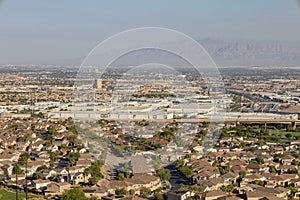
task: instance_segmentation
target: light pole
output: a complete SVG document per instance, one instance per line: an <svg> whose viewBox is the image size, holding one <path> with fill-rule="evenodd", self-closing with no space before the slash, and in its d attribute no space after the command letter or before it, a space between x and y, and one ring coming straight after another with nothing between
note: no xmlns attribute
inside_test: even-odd
<svg viewBox="0 0 300 200"><path fill-rule="evenodd" d="M15 169L16 177L16 200L20 199L18 197L18 174L16 170Z"/></svg>
<svg viewBox="0 0 300 200"><path fill-rule="evenodd" d="M27 178L27 167L28 159L26 159L26 165L25 174L26 188L26 200L28 200L28 191Z"/></svg>

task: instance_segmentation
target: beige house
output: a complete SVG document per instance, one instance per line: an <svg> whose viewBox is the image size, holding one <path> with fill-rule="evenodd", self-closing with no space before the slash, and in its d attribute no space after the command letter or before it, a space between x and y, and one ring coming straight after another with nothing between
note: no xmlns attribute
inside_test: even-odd
<svg viewBox="0 0 300 200"><path fill-rule="evenodd" d="M46 180L33 180L32 183L33 187L37 190L42 190L46 189L47 185L52 181Z"/></svg>
<svg viewBox="0 0 300 200"><path fill-rule="evenodd" d="M75 173L75 175L71 177L71 179L73 182L73 184L78 185L76 184L83 183L87 183L89 178L92 176L90 174L86 175L82 172L77 172L79 173Z"/></svg>
<svg viewBox="0 0 300 200"><path fill-rule="evenodd" d="M214 200L224 197L222 198L226 197L226 195L223 191L219 190L212 190L214 191L210 191L203 194L205 200Z"/></svg>
<svg viewBox="0 0 300 200"><path fill-rule="evenodd" d="M95 186L91 187L83 187L83 191L86 197L89 198L94 196L95 197L99 198L99 199L103 197L108 195L107 188L103 187L100 187Z"/></svg>
<svg viewBox="0 0 300 200"><path fill-rule="evenodd" d="M179 189L177 190L168 192L168 199L175 200L184 200L190 197L193 197L195 195L194 192L189 191L186 189Z"/></svg>
<svg viewBox="0 0 300 200"><path fill-rule="evenodd" d="M54 195L59 195L63 193L65 191L70 189L71 185L69 183L65 182L59 182L61 183L54 182L50 182L52 183L47 184L46 188L47 188L45 192L46 196L47 194Z"/></svg>
<svg viewBox="0 0 300 200"><path fill-rule="evenodd" d="M161 187L161 182L159 178L155 176L148 174L144 173L146 174L135 174L132 178L128 179L123 180L125 181L115 180L109 181L100 180L97 185L100 187L107 187L108 189L107 188L108 193L113 194L114 194L115 190L118 189L123 188L127 191L131 190L131 189L135 191L136 195L140 193L140 189L144 187L149 188L152 192L160 187Z"/></svg>

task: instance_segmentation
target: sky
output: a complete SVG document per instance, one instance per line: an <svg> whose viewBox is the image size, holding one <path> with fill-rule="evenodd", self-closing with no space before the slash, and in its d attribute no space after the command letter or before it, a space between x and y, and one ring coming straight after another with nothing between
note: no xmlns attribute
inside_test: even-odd
<svg viewBox="0 0 300 200"><path fill-rule="evenodd" d="M49 1L41 0L0 0L0 64L80 64L84 57L100 42L112 35L128 29L151 26L169 28L182 32L196 39L207 38L215 39L252 40L300 41L300 9L295 0L186 0L153 0L149 1L143 0L90 0L86 1L68 0L53 0Z"/></svg>

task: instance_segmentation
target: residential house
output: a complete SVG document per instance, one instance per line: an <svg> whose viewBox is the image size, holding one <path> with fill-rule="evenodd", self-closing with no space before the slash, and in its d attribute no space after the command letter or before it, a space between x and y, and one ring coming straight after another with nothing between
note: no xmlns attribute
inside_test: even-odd
<svg viewBox="0 0 300 200"><path fill-rule="evenodd" d="M180 189L176 190L172 190L167 193L167 198L171 200L184 200L190 197L192 197L196 194L195 193L190 191L186 189Z"/></svg>
<svg viewBox="0 0 300 200"><path fill-rule="evenodd" d="M214 200L226 197L226 195L223 191L219 190L212 190L214 191L209 191L205 193L203 193L202 198L204 200Z"/></svg>
<svg viewBox="0 0 300 200"><path fill-rule="evenodd" d="M65 182L61 182L59 183L55 182L51 182L47 184L46 187L45 195L60 195L65 191L70 189L71 187L71 185L69 183Z"/></svg>
<svg viewBox="0 0 300 200"><path fill-rule="evenodd" d="M32 182L33 188L34 186L35 190L44 190L48 187L46 186L52 181L48 180L43 180L39 179L37 180L33 180Z"/></svg>

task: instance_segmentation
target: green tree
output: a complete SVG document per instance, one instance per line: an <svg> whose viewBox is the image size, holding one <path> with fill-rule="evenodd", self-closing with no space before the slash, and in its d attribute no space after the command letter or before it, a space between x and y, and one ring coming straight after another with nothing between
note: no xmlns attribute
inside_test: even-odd
<svg viewBox="0 0 300 200"><path fill-rule="evenodd" d="M33 176L34 179L40 179L42 177L42 173L39 171L38 171L34 173Z"/></svg>
<svg viewBox="0 0 300 200"><path fill-rule="evenodd" d="M162 193L155 193L155 195L154 195L156 200L164 200L164 197Z"/></svg>
<svg viewBox="0 0 300 200"><path fill-rule="evenodd" d="M189 176L193 174L193 172L194 172L192 167L190 166L183 166L179 168L180 172L184 175L188 177Z"/></svg>
<svg viewBox="0 0 300 200"><path fill-rule="evenodd" d="M26 164L26 162L28 162L29 157L30 159L30 154L26 152L27 153L22 154L19 159L18 162L21 166L22 165Z"/></svg>
<svg viewBox="0 0 300 200"><path fill-rule="evenodd" d="M231 184L227 186L227 192L230 194L234 189L234 185Z"/></svg>
<svg viewBox="0 0 300 200"><path fill-rule="evenodd" d="M292 134L288 133L287 134L286 132L285 137L289 139L292 138Z"/></svg>
<svg viewBox="0 0 300 200"><path fill-rule="evenodd" d="M276 154L274 155L273 156L273 161L275 162L279 162L280 158L284 157L286 155L282 154Z"/></svg>
<svg viewBox="0 0 300 200"><path fill-rule="evenodd" d="M13 166L13 173L16 174L22 174L23 172L23 170L21 168L19 163L15 163Z"/></svg>
<svg viewBox="0 0 300 200"><path fill-rule="evenodd" d="M46 140L52 141L53 140L53 136L49 134L46 136Z"/></svg>
<svg viewBox="0 0 300 200"><path fill-rule="evenodd" d="M68 160L69 158L69 164L70 166L74 166L78 160L80 156L79 152L74 152L70 153Z"/></svg>
<svg viewBox="0 0 300 200"><path fill-rule="evenodd" d="M264 164L264 160L263 160L262 156L258 156L254 159L250 160L250 163L257 164Z"/></svg>
<svg viewBox="0 0 300 200"><path fill-rule="evenodd" d="M256 180L252 182L257 185L264 186L265 185L264 181L259 180Z"/></svg>
<svg viewBox="0 0 300 200"><path fill-rule="evenodd" d="M133 196L135 193L136 192L132 189L130 189L129 192L129 194Z"/></svg>
<svg viewBox="0 0 300 200"><path fill-rule="evenodd" d="M239 174L240 177L243 178L246 176L246 172L244 171L240 171Z"/></svg>
<svg viewBox="0 0 300 200"><path fill-rule="evenodd" d="M126 171L125 173L125 177L128 178L130 178L131 174L130 171Z"/></svg>
<svg viewBox="0 0 300 200"><path fill-rule="evenodd" d="M272 173L276 173L277 171L275 167L276 166L270 166L269 168L269 172Z"/></svg>
<svg viewBox="0 0 300 200"><path fill-rule="evenodd" d="M149 188L143 187L140 189L140 196L144 198L149 198L147 197L151 194L151 190Z"/></svg>
<svg viewBox="0 0 300 200"><path fill-rule="evenodd" d="M292 160L291 164L294 165L298 165L300 163L298 161L294 160Z"/></svg>
<svg viewBox="0 0 300 200"><path fill-rule="evenodd" d="M83 192L81 187L78 187L74 188L70 190L65 191L62 195L61 200L87 200L87 198L86 198L84 193Z"/></svg>
<svg viewBox="0 0 300 200"><path fill-rule="evenodd" d="M178 168L184 165L184 160L182 159L180 159L175 162L175 166Z"/></svg>
<svg viewBox="0 0 300 200"><path fill-rule="evenodd" d="M93 185L97 184L97 183L99 180L99 178L95 177L91 177L88 179L89 183L89 184Z"/></svg>
<svg viewBox="0 0 300 200"><path fill-rule="evenodd" d="M118 179L119 180L124 181L125 179L125 177L123 173L119 173L117 177Z"/></svg>
<svg viewBox="0 0 300 200"><path fill-rule="evenodd" d="M57 130L53 127L50 127L48 130L49 134L52 135L57 135L58 134Z"/></svg>
<svg viewBox="0 0 300 200"><path fill-rule="evenodd" d="M288 172L290 174L298 174L298 170L295 168L293 169L289 169Z"/></svg>
<svg viewBox="0 0 300 200"><path fill-rule="evenodd" d="M233 184L229 184L229 185L224 186L226 185L222 185L220 189L224 192L231 193L234 189L234 185Z"/></svg>
<svg viewBox="0 0 300 200"><path fill-rule="evenodd" d="M116 189L115 192L116 195L125 195L126 194L126 190L123 188L118 188L120 189Z"/></svg>
<svg viewBox="0 0 300 200"><path fill-rule="evenodd" d="M289 190L291 190L290 199L294 199L295 193L299 192L298 191L298 189L294 187L290 187L292 186L288 187Z"/></svg>
<svg viewBox="0 0 300 200"><path fill-rule="evenodd" d="M223 185L219 188L224 192L226 192L226 187L227 186Z"/></svg>
<svg viewBox="0 0 300 200"><path fill-rule="evenodd" d="M37 171L41 171L48 168L47 167L46 165L41 165L43 166L39 166L37 169Z"/></svg>
<svg viewBox="0 0 300 200"><path fill-rule="evenodd" d="M93 162L91 167L90 165L90 167L85 169L84 174L86 175L90 174L91 176L91 178L89 178L89 182L91 185L95 185L100 179L104 177L102 173L101 172L100 166L101 166L99 162Z"/></svg>
<svg viewBox="0 0 300 200"><path fill-rule="evenodd" d="M138 150L145 151L146 150L144 146L138 145L140 146L136 146L135 149Z"/></svg>
<svg viewBox="0 0 300 200"><path fill-rule="evenodd" d="M162 168L157 170L156 171L156 175L162 180L169 180L171 176L170 171L167 169Z"/></svg>

